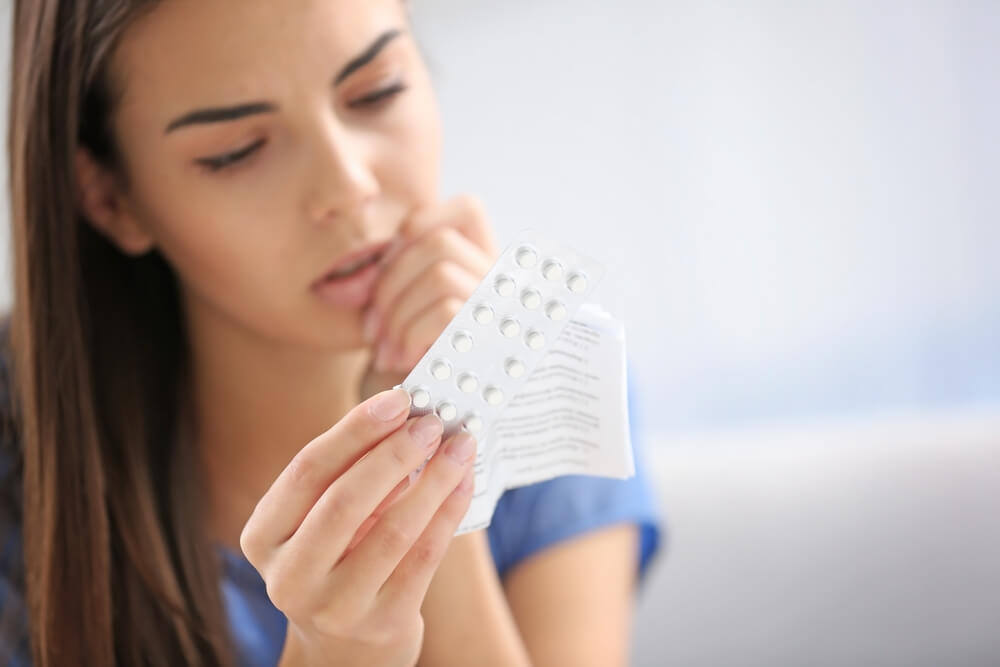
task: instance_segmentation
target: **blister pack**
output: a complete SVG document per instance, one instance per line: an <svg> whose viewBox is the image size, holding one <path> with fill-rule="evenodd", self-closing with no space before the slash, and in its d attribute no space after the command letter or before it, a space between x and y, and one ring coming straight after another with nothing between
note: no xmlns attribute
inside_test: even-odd
<svg viewBox="0 0 1000 667"><path fill-rule="evenodd" d="M435 412L443 421L446 438L463 428L483 441L498 418L604 274L603 265L563 245L555 244L529 231L507 248L465 304L399 387L406 389L411 397L411 416Z"/></svg>

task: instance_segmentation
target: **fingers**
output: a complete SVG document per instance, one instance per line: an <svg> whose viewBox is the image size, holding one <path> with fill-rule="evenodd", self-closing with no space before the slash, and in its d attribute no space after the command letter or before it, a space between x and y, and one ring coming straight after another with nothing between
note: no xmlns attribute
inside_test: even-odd
<svg viewBox="0 0 1000 667"><path fill-rule="evenodd" d="M325 576L341 557L364 522L380 505L395 487L414 470L421 466L439 445L443 429L442 422L435 414L409 420L406 426L393 433L329 486L312 508L288 543L289 549L293 554L304 556L301 568L320 577Z"/></svg>
<svg viewBox="0 0 1000 667"><path fill-rule="evenodd" d="M405 235L411 238L417 238L428 230L439 225L445 225L456 228L490 257L496 254L493 236L484 207L477 198L467 195L460 195L433 207L428 207L415 212L407 221L403 231Z"/></svg>
<svg viewBox="0 0 1000 667"><path fill-rule="evenodd" d="M412 289L414 282L425 276L435 275L434 282L446 282L452 277L445 272L474 276L472 289L489 270L492 261L488 255L456 230L448 227L439 227L410 245L389 262L377 285L370 310L366 317L366 335L370 341L386 338L387 319L399 308L406 305L408 298L414 293Z"/></svg>
<svg viewBox="0 0 1000 667"><path fill-rule="evenodd" d="M404 494L410 484L410 476L403 479L372 513L369 517L364 520L341 556L342 560L363 539L388 507L390 506Z"/></svg>
<svg viewBox="0 0 1000 667"><path fill-rule="evenodd" d="M463 432L453 436L430 462L403 499L388 508L366 536L335 570L334 585L368 596L387 585L394 594L426 590L424 575L436 567L468 507L472 491L472 465L475 458L476 440L470 435ZM393 572L404 558L410 558L405 575ZM399 579L415 579L415 583Z"/></svg>
<svg viewBox="0 0 1000 667"><path fill-rule="evenodd" d="M395 347L394 356L391 362L395 364L394 368L409 369L413 368L462 307L463 301L454 297L446 297L427 307L423 312L419 313L409 322L401 326L401 342Z"/></svg>
<svg viewBox="0 0 1000 667"><path fill-rule="evenodd" d="M240 542L245 555L255 566L264 561L274 549L289 539L330 484L367 452L376 443L380 442L404 423L409 412L410 400L408 393L402 389L383 392L358 405L327 431L305 446L282 472L256 506L241 535Z"/></svg>
<svg viewBox="0 0 1000 667"><path fill-rule="evenodd" d="M441 333L478 285L480 278L449 262L442 262L431 267L406 290L389 317L382 338L376 351L375 365L377 370L409 370L412 366ZM429 311L434 311L434 321L440 321L440 326L421 338L415 337L411 326ZM411 365L406 365L406 360L412 360Z"/></svg>

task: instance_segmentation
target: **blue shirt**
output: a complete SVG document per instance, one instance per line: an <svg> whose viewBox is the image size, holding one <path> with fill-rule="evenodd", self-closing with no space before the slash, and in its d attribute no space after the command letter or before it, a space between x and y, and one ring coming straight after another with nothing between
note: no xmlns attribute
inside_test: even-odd
<svg viewBox="0 0 1000 667"><path fill-rule="evenodd" d="M656 503L641 461L641 448L635 447L637 475L627 481L584 476L565 476L537 484L507 491L501 498L487 532L492 554L501 577L522 561L552 545L600 528L621 523L635 523L640 529L640 541L635 562L641 578L659 544L660 526ZM239 665L254 666L276 665L283 648L287 619L270 602L260 575L241 554L225 548L221 550L223 566L221 587ZM16 646L0 645L0 663L18 667L31 664L24 604L20 517L8 515L20 511L20 500L5 493L6 534L0 535L0 637L8 636L11 629L20 640ZM9 459L0 457L0 488L7 492L20 486L15 481L17 472ZM6 387L0 383L0 394L6 393ZM15 451L5 446L2 451ZM0 372L4 364L0 357Z"/></svg>

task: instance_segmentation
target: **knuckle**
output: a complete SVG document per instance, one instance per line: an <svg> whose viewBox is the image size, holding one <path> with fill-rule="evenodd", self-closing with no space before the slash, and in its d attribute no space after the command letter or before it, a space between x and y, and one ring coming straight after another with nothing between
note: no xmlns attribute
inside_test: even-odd
<svg viewBox="0 0 1000 667"><path fill-rule="evenodd" d="M249 562L256 567L261 559L260 556L263 550L253 517L253 515L241 532L239 539L240 548Z"/></svg>
<svg viewBox="0 0 1000 667"><path fill-rule="evenodd" d="M443 555L444 548L438 545L435 540L422 540L411 549L412 557L416 566L422 569L428 567L432 566L438 562Z"/></svg>
<svg viewBox="0 0 1000 667"><path fill-rule="evenodd" d="M445 287L450 285L454 279L455 267L451 261L443 260L434 264L431 270L431 280L436 287Z"/></svg>
<svg viewBox="0 0 1000 667"><path fill-rule="evenodd" d="M486 218L486 212L485 207L479 198L470 194L459 195L459 200L462 207L470 218L477 221L484 221Z"/></svg>
<svg viewBox="0 0 1000 667"><path fill-rule="evenodd" d="M297 486L308 486L317 481L317 471L319 467L316 461L312 459L310 455L300 451L291 461L286 469L291 481Z"/></svg>
<svg viewBox="0 0 1000 667"><path fill-rule="evenodd" d="M409 469L415 464L413 453L418 449L413 446L413 437L408 428L402 442L393 443L393 446L389 447L389 453L392 462L397 469Z"/></svg>
<svg viewBox="0 0 1000 667"><path fill-rule="evenodd" d="M407 551L413 539L409 531L402 526L397 522L383 518L384 524L379 532L379 549L384 557L392 559L396 558Z"/></svg>
<svg viewBox="0 0 1000 667"><path fill-rule="evenodd" d="M443 300L442 307L443 315L447 317L447 321L449 321L455 317L464 305L464 301L458 297L452 296Z"/></svg>
<svg viewBox="0 0 1000 667"><path fill-rule="evenodd" d="M303 598L299 593L295 584L295 579L285 574L288 569L286 565L277 562L270 570L265 580L265 589L268 597L275 607L290 616L295 616L302 610Z"/></svg>
<svg viewBox="0 0 1000 667"><path fill-rule="evenodd" d="M333 526L344 523L350 520L354 509L357 504L357 499L354 492L344 485L329 489L325 504L325 513Z"/></svg>

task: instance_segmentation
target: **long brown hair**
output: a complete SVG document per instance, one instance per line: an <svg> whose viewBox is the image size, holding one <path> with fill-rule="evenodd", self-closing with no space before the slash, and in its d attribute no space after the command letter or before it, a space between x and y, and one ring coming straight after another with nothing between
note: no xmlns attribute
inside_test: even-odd
<svg viewBox="0 0 1000 667"><path fill-rule="evenodd" d="M218 581L220 566L197 514L202 491L191 450L179 433L188 358L175 274L156 251L135 259L122 254L82 219L75 202L74 155L82 146L114 173L121 169L110 120L118 95L107 66L121 33L153 0L16 0L14 11L9 143L12 237L14 253L14 309L10 318L17 467L22 470L25 593L34 665L230 664L231 650Z"/></svg>

